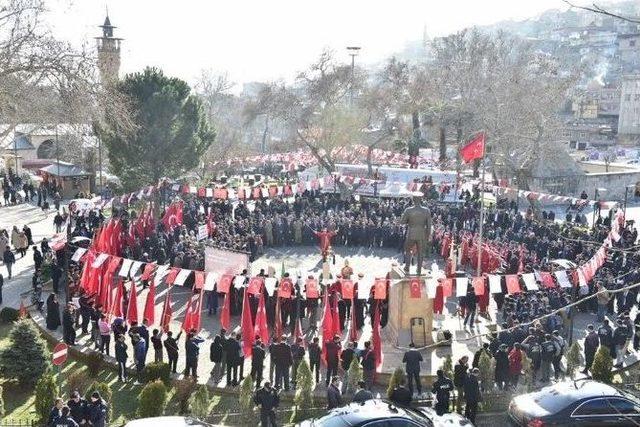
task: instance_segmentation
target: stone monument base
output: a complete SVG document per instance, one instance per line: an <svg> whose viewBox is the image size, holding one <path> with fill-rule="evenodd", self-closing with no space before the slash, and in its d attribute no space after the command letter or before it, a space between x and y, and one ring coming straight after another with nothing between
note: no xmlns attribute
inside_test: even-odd
<svg viewBox="0 0 640 427"><path fill-rule="evenodd" d="M433 343L433 300L427 297L426 289L422 287L420 298L411 298L410 279L418 276L407 274L400 266L393 266L390 275L392 282L389 293L389 316L388 323L385 329L388 329L388 336L395 341L395 345L407 348L412 341L418 348ZM426 274L420 276L423 282L430 277L430 272L425 270Z"/></svg>

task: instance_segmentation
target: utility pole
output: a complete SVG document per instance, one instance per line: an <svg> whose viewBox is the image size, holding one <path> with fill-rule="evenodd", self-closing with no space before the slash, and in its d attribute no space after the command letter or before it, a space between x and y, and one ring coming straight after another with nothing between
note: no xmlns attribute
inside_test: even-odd
<svg viewBox="0 0 640 427"><path fill-rule="evenodd" d="M359 53L361 47L357 46L349 46L345 49L347 49L348 53L351 57L351 74L350 97L350 106L353 106L354 91L355 73L355 58Z"/></svg>

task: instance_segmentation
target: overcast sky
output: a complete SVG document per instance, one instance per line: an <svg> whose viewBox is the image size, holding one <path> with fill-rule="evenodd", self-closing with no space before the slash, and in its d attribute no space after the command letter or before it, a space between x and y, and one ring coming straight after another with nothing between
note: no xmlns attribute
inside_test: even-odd
<svg viewBox="0 0 640 427"><path fill-rule="evenodd" d="M425 25L430 36L441 36L469 26L488 24L507 19L525 19L551 8L567 9L561 0L327 0L319 1L295 0L47 0L51 10L49 19L59 37L78 45L84 42L93 43L100 30L97 26L103 22L107 5L112 24L117 26L115 36L124 38L121 72L137 71L148 65L161 67L167 73L193 82L202 69L228 72L233 82L289 79L315 59L324 47L332 48L347 61L346 45L363 46L358 61L369 63L378 61L402 49L407 40L421 40Z"/></svg>

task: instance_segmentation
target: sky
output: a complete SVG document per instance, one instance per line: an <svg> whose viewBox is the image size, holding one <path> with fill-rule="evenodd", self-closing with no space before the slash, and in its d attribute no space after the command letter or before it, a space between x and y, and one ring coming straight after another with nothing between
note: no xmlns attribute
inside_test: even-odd
<svg viewBox="0 0 640 427"><path fill-rule="evenodd" d="M116 26L115 36L124 38L123 44L121 74L140 70L146 66L158 66L168 74L193 83L205 68L218 73L228 73L232 81L238 84L253 81L291 80L297 72L304 69L327 47L334 50L338 58L349 61L346 46L362 46L357 62L366 64L375 63L402 49L409 40L421 40L425 26L430 37L446 35L470 26L489 24L508 19L526 19L552 8L568 9L561 0L327 0L319 1L297 0L45 0L50 10L47 20L57 36L77 46L87 43L93 46L101 30L96 27L104 21L107 7L112 24Z"/></svg>

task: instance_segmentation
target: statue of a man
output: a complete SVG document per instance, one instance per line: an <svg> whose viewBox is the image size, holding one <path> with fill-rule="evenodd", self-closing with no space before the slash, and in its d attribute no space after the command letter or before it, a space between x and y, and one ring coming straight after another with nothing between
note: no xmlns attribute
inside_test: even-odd
<svg viewBox="0 0 640 427"><path fill-rule="evenodd" d="M431 236L431 229L432 225L431 216L429 209L422 205L422 196L413 196L413 204L403 212L401 222L407 225L406 236L404 247L405 253L405 272L408 274L411 260L411 248L416 244L417 254L417 274L420 275L423 261L424 250L430 242Z"/></svg>

